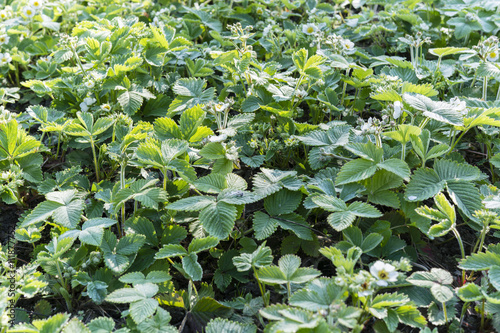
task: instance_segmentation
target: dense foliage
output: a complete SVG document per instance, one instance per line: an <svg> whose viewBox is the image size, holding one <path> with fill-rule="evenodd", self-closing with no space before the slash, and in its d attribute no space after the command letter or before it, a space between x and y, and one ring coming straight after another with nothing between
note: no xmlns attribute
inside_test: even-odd
<svg viewBox="0 0 500 333"><path fill-rule="evenodd" d="M1 332L85 333L238 332L447 332L498 331L500 324L500 244L500 190L496 187L500 174L500 67L499 56L500 2L492 0L332 0L242 0L197 2L98 0L0 0L0 209L1 241L0 296Z"/></svg>

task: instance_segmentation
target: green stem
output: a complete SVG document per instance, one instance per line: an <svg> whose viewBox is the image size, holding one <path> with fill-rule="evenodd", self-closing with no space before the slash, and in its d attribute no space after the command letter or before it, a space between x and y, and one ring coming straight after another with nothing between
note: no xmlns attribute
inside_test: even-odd
<svg viewBox="0 0 500 333"><path fill-rule="evenodd" d="M456 238L459 244L462 259L465 259L465 252L463 242L461 237L459 233L456 229L457 228L453 228L452 231ZM465 284L466 279L465 276L465 270L462 270L462 285Z"/></svg>
<svg viewBox="0 0 500 333"><path fill-rule="evenodd" d="M470 87L473 88L475 84L477 77L477 71L474 75L472 82Z"/></svg>
<svg viewBox="0 0 500 333"><path fill-rule="evenodd" d="M445 323L448 323L448 319L446 306L445 302L442 303L443 309L443 311L445 319Z"/></svg>
<svg viewBox="0 0 500 333"><path fill-rule="evenodd" d="M99 172L99 168L98 164L97 157L95 149L95 146L93 138L91 138L91 145L93 156L95 169L96 177L97 182L100 182Z"/></svg>
<svg viewBox="0 0 500 333"><path fill-rule="evenodd" d="M163 190L166 191L168 177L167 176L168 171L166 170L164 170L163 173Z"/></svg>
<svg viewBox="0 0 500 333"><path fill-rule="evenodd" d="M269 305L265 294L265 287L263 286L262 285L259 279L257 271L255 267L253 265L252 268L261 293L263 298L264 304L267 307Z"/></svg>
<svg viewBox="0 0 500 333"><path fill-rule="evenodd" d="M341 100L341 106L345 107L344 106L344 101L346 93L347 84L345 80L343 86L343 90ZM350 69L349 67L346 71L346 78L349 75Z"/></svg>
<svg viewBox="0 0 500 333"><path fill-rule="evenodd" d="M381 148L383 147L382 145L382 141L380 135L381 134L375 134L376 143L377 147Z"/></svg>
<svg viewBox="0 0 500 333"><path fill-rule="evenodd" d="M460 319L460 327L462 324L463 320L468 308L469 302L465 302L462 307Z"/></svg>
<svg viewBox="0 0 500 333"><path fill-rule="evenodd" d="M59 155L61 140L62 131L59 131L58 137L58 141L56 153L55 157L57 160L58 155Z"/></svg>
<svg viewBox="0 0 500 333"><path fill-rule="evenodd" d="M459 136L457 140L454 140L454 141L451 146L449 151L448 151L447 155L451 153L454 149L457 144L461 139L467 132L469 130L466 130L462 132L460 136Z"/></svg>
<svg viewBox="0 0 500 333"><path fill-rule="evenodd" d="M295 86L292 97L291 104L293 107L294 103L296 90L297 90L304 76L305 75L301 75L298 80L296 85Z"/></svg>
<svg viewBox="0 0 500 333"><path fill-rule="evenodd" d="M483 332L484 330L485 314L485 299L483 299L482 302L481 310L481 314L480 331Z"/></svg>
<svg viewBox="0 0 500 333"><path fill-rule="evenodd" d="M422 121L419 127L421 128L419 129L424 129L424 128L430 120L431 119L427 117L427 118Z"/></svg>
<svg viewBox="0 0 500 333"><path fill-rule="evenodd" d="M487 99L487 87L488 79L486 76L483 80L483 91L482 98L485 102Z"/></svg>
<svg viewBox="0 0 500 333"><path fill-rule="evenodd" d="M487 224L485 224L483 228L481 233L479 247L477 249L477 253L481 252L483 248L484 242L486 235L489 230L489 225ZM475 248L473 252L475 252L476 249Z"/></svg>
<svg viewBox="0 0 500 333"><path fill-rule="evenodd" d="M402 145L401 156L401 160L403 161L405 160L406 152L406 143L403 144L402 142L401 147Z"/></svg>
<svg viewBox="0 0 500 333"><path fill-rule="evenodd" d="M122 236L122 232L125 221L126 216L126 212L125 203L124 203L121 209L121 220L118 224L118 232L120 237ZM121 164L120 175L120 183L121 189L124 189L125 187L125 172L126 164Z"/></svg>

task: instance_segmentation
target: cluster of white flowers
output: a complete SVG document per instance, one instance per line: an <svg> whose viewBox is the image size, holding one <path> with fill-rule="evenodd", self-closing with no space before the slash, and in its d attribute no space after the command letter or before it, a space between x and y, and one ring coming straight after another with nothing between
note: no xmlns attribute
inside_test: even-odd
<svg viewBox="0 0 500 333"><path fill-rule="evenodd" d="M376 118L371 117L366 121L361 118L357 119L360 126L360 130L353 130L356 135L360 135L379 134L383 132L385 127L389 125L390 124L390 120L388 116L387 115L383 115L381 120Z"/></svg>
<svg viewBox="0 0 500 333"><path fill-rule="evenodd" d="M0 66L2 66L6 65L12 61L12 58L9 53L5 52L6 53L0 53Z"/></svg>
<svg viewBox="0 0 500 333"><path fill-rule="evenodd" d="M483 41L479 41L478 44L472 47L474 51L478 53L480 57L489 62L494 62L498 61L500 53L499 48L499 38L495 36L491 36Z"/></svg>
<svg viewBox="0 0 500 333"><path fill-rule="evenodd" d="M316 43L319 49L321 44L325 43L323 44L330 46L332 50L338 53L342 53L346 55L351 55L356 52L356 48L354 43L350 40L342 37L336 34L332 34L325 37L318 36Z"/></svg>
<svg viewBox="0 0 500 333"><path fill-rule="evenodd" d="M83 112L87 112L88 111L90 106L94 104L96 101L96 99L91 97L87 97L82 101L84 102L80 103L80 107Z"/></svg>
<svg viewBox="0 0 500 333"><path fill-rule="evenodd" d="M36 13L40 11L43 7L43 0L30 0L29 5L23 8L23 12L24 16L31 19L32 18L36 15Z"/></svg>

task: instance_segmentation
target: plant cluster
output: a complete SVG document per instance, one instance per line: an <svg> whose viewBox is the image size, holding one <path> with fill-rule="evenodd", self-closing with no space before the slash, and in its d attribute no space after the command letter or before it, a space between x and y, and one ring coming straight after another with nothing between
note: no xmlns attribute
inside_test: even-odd
<svg viewBox="0 0 500 333"><path fill-rule="evenodd" d="M129 1L119 0L0 0L0 226L15 226L15 236L0 238L0 332L86 333L251 332L461 332L498 330L500 326L500 205L500 64L499 60L500 2L489 0L333 0ZM15 243L16 261L12 266L9 245Z"/></svg>

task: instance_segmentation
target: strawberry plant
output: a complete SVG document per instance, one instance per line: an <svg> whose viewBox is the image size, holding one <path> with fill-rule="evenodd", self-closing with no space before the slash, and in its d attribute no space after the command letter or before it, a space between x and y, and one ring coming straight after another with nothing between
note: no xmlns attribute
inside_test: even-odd
<svg viewBox="0 0 500 333"><path fill-rule="evenodd" d="M132 333L177 332L482 332L499 331L500 323L500 233L500 140L500 3L491 0L363 1L289 0L246 1L2 0L0 10L0 332L127 332Z"/></svg>

